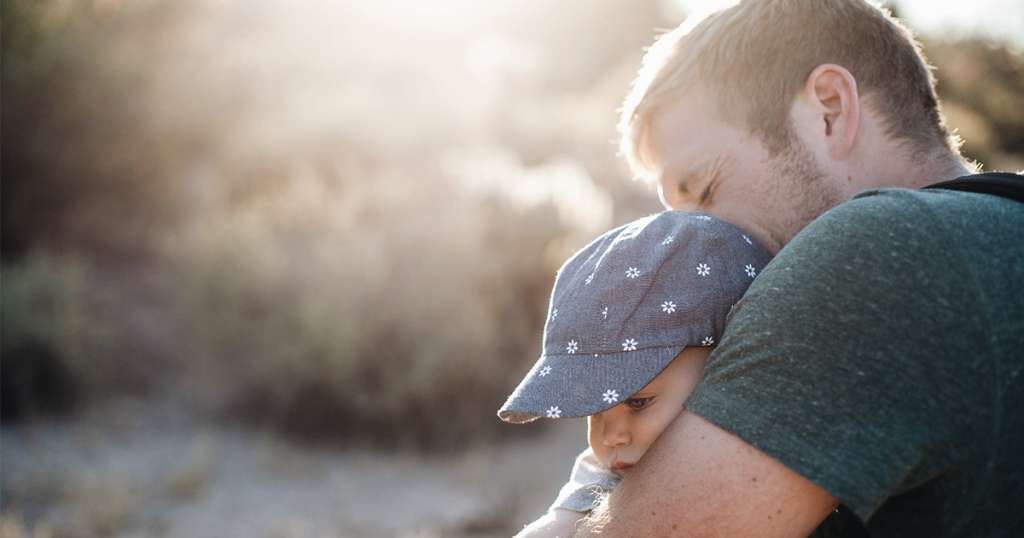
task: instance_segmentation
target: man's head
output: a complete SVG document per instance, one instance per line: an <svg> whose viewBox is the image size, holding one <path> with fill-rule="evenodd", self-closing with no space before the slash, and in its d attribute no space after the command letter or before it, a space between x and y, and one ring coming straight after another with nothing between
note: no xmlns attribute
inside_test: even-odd
<svg viewBox="0 0 1024 538"><path fill-rule="evenodd" d="M883 10L861 0L748 0L665 34L650 50L624 106L621 123L623 152L637 174L657 179L664 205L678 209L704 210L745 227L775 252L814 217L864 188L880 186L914 187L966 171L943 121L929 67L911 33Z"/></svg>

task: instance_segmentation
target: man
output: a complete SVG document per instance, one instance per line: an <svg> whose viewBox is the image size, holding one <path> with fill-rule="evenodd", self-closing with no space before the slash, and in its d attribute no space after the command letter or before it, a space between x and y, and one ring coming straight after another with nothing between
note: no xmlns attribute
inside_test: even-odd
<svg viewBox="0 0 1024 538"><path fill-rule="evenodd" d="M839 503L849 508L874 536L1024 536L1024 389L1024 205L998 196L917 188L972 173L943 123L930 71L911 33L881 10L860 0L765 0L744 2L663 36L650 51L623 111L623 149L633 168L657 181L666 208L705 211L741 226L777 254L734 310L726 332L687 408L581 529L578 536L807 536Z"/></svg>

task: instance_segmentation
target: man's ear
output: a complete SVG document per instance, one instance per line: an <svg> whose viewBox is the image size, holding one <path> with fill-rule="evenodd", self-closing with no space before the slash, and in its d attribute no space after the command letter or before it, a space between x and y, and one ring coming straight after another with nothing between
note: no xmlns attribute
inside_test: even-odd
<svg viewBox="0 0 1024 538"><path fill-rule="evenodd" d="M830 156L837 160L844 160L851 153L860 125L861 108L856 80L848 70L836 64L823 64L816 67L807 78L803 92L813 111L818 117L818 125L815 129L825 140Z"/></svg>

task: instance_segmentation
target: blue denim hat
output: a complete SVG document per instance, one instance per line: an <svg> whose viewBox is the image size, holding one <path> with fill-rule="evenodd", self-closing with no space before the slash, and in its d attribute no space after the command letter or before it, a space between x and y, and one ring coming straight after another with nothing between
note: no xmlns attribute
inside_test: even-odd
<svg viewBox="0 0 1024 538"><path fill-rule="evenodd" d="M607 232L571 257L559 270L551 297L541 357L497 413L504 422L525 423L540 417L559 418L594 415L619 404L647 385L687 346L713 346L723 332L727 314L772 256L736 226L703 213L668 211L644 218Z"/></svg>

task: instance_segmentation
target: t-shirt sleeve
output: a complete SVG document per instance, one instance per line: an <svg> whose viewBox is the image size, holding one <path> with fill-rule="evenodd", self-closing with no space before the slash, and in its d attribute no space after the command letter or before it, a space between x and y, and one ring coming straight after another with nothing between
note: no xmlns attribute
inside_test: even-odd
<svg viewBox="0 0 1024 538"><path fill-rule="evenodd" d="M969 304L973 286L958 252L941 243L943 222L911 196L881 191L840 205L810 224L766 267L734 309L721 342L708 361L704 378L686 404L688 409L740 438L827 490L865 521L889 497L945 470L944 448L954 441L963 413L961 394L971 389L955 368L957 360L969 360L977 344L979 322L950 306Z"/></svg>
<svg viewBox="0 0 1024 538"><path fill-rule="evenodd" d="M579 512L589 512L600 500L602 496L610 492L620 480L619 476L601 466L597 458L591 449L587 447L576 459L569 480L561 489L555 501L550 506L549 510L559 508Z"/></svg>

